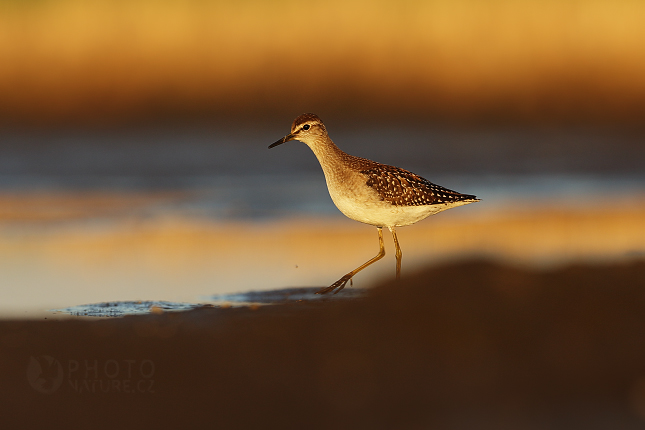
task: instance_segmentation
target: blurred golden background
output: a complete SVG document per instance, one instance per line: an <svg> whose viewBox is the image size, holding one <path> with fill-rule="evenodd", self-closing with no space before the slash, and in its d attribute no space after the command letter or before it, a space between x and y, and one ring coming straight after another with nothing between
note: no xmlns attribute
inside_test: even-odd
<svg viewBox="0 0 645 430"><path fill-rule="evenodd" d="M286 134L293 118L306 111L321 115L336 143L347 152L411 170L442 186L482 197L482 201L401 230L404 272L451 259L483 256L541 267L580 260L600 261L642 258L645 252L645 146L642 126L645 110L645 2L633 0L435 0L302 2L298 1L114 0L0 0L0 229L1 315L33 307L59 307L98 301L143 299L193 301L210 294L252 289L324 285L372 256L378 243L372 228L344 219L330 201L319 166L305 146L294 142L269 152L266 146ZM388 244L386 259L355 278L360 287L393 275L392 243Z"/></svg>
<svg viewBox="0 0 645 430"><path fill-rule="evenodd" d="M227 118L258 121L287 117L313 110L324 116L348 120L363 117L382 120L502 121L541 122L641 123L645 107L645 3L635 0L438 0L301 2L297 1L115 0L2 0L0 6L0 123L6 125L98 124L109 125L146 121Z"/></svg>
<svg viewBox="0 0 645 430"><path fill-rule="evenodd" d="M0 0L0 386L6 392L4 428L18 428L33 418L52 428L68 419L91 421L94 427L186 427L187 414L212 424L278 421L285 429L309 413L315 428L433 428L557 429L642 428L645 412L644 322L645 288L645 0L313 0ZM171 314L196 303L222 304L217 295L327 286L378 252L375 228L347 219L332 205L318 161L305 145L294 141L268 151L267 146L288 133L293 118L306 111L321 115L334 142L348 153L408 169L437 184L481 198L480 202L448 211L397 231L402 250L402 281L394 284L395 260L391 235L385 234L386 257L355 276L338 298L381 284L363 300L316 304L308 299L283 306L207 309ZM71 322L51 321L90 309L128 312L127 300L154 315L88 323L75 316ZM150 362L155 368L153 397L135 390L130 364ZM59 392L41 390L56 380L55 364L70 371ZM108 365L127 364L127 380L107 372ZM84 361L85 379L68 376Z"/></svg>

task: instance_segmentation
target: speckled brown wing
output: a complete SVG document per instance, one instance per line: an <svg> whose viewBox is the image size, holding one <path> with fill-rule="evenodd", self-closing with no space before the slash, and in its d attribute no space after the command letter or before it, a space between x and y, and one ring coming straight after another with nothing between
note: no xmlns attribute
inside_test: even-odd
<svg viewBox="0 0 645 430"><path fill-rule="evenodd" d="M366 184L374 189L380 196L383 201L387 201L393 205L404 206L438 205L467 200L477 200L474 195L468 195L459 193L434 184L420 176L406 170L392 166L384 165L379 165L376 167L360 171L367 176L367 180Z"/></svg>

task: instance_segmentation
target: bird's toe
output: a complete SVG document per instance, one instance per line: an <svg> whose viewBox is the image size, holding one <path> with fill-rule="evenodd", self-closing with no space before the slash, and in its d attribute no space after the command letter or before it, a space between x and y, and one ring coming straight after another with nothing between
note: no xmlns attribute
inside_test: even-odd
<svg viewBox="0 0 645 430"><path fill-rule="evenodd" d="M337 281L332 284L331 286L323 288L315 293L321 295L329 293L333 291L335 295L342 290L345 286L352 278L352 274L346 274L341 278Z"/></svg>

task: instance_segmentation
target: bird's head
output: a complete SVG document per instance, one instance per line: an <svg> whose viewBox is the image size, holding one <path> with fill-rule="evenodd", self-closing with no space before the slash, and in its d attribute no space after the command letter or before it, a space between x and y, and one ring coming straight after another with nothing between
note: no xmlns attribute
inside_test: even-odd
<svg viewBox="0 0 645 430"><path fill-rule="evenodd" d="M321 119L316 115L311 113L307 113L299 116L295 119L291 127L291 132L268 147L271 148L292 140L298 140L307 144L310 145L320 139L327 139L327 131Z"/></svg>

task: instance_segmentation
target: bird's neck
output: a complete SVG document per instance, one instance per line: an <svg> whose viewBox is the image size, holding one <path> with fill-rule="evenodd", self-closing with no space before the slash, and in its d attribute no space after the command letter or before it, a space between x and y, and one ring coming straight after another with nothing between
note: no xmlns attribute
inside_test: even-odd
<svg viewBox="0 0 645 430"><path fill-rule="evenodd" d="M346 183L351 180L353 173L353 162L356 158L346 153L340 149L329 139L321 140L308 145L316 156L322 168L331 195L331 190L337 188L336 183ZM334 198L332 193L332 199Z"/></svg>
<svg viewBox="0 0 645 430"><path fill-rule="evenodd" d="M331 139L327 138L328 139L319 139L308 145L314 153L325 173L339 167L347 157L348 155L336 146Z"/></svg>

